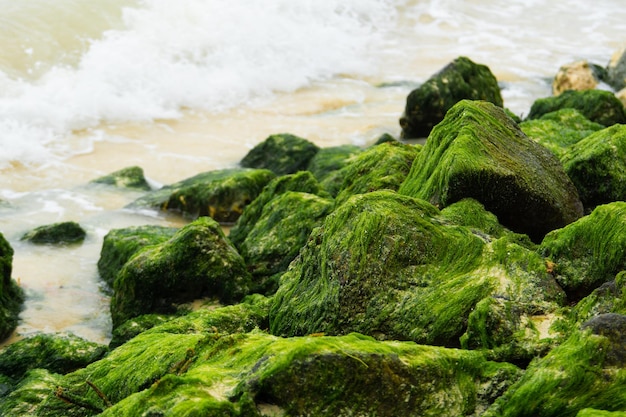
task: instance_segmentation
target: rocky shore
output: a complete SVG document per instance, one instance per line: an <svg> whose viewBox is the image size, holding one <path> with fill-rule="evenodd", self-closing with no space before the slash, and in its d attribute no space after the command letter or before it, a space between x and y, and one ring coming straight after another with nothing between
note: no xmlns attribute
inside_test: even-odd
<svg viewBox="0 0 626 417"><path fill-rule="evenodd" d="M236 168L207 172L153 191L135 166L98 179L94 183L144 190L145 194L127 207L132 210L168 210L189 219L182 229L148 226L111 230L104 239L97 269L111 292L112 340L106 347L66 334L41 334L18 341L0 351L0 414L8 416L569 416L626 416L626 109L614 92L626 87L626 55L618 54L606 68L584 62L562 67L554 81L554 96L537 100L524 120L504 108L498 83L489 68L461 56L408 95L400 139L385 135L373 146L321 148L294 134L274 134L250 151ZM0 337L5 337L15 328L23 295L11 277L12 247L0 239ZM85 233L76 222L42 226L23 236L34 244L79 244Z"/></svg>

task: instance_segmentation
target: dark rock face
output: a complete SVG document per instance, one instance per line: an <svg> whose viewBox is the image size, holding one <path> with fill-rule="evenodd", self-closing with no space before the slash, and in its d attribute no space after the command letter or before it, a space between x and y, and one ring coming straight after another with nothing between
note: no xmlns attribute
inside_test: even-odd
<svg viewBox="0 0 626 417"><path fill-rule="evenodd" d="M455 104L463 99L488 101L502 108L503 103L499 87L495 77L487 66L477 64L465 57L459 57L444 68L419 87L411 92L407 98L404 114L400 120L403 138L427 137L435 125L442 121L447 111Z"/></svg>
<svg viewBox="0 0 626 417"><path fill-rule="evenodd" d="M608 91L598 90L593 90L579 91L569 90L556 97L549 97L537 100L532 105L527 118L529 120L538 118L546 114L560 109L569 108L576 109L588 119L607 127L616 124L622 124L626 123L626 112L622 103L614 94Z"/></svg>
<svg viewBox="0 0 626 417"><path fill-rule="evenodd" d="M38 227L27 233L21 239L34 243L39 244L69 244L82 242L86 236L86 232L77 222L62 222Z"/></svg>
<svg viewBox="0 0 626 417"><path fill-rule="evenodd" d="M261 169L268 169L278 175L291 174L301 170L305 170L311 160L319 150L319 147L307 140L291 134L279 134L272 135L249 151L247 155L241 160L240 165L243 167Z"/></svg>
<svg viewBox="0 0 626 417"><path fill-rule="evenodd" d="M534 241L540 241L547 232L567 225L583 215L583 208L574 186L563 170L559 161L550 151L526 137L516 124L506 114L502 109L490 103L464 100L453 107L442 122L433 130L426 144L414 162L411 171L399 190L400 193L424 199L441 208L465 198L471 197L483 204L485 208L495 214L503 225L516 232L528 234Z"/></svg>

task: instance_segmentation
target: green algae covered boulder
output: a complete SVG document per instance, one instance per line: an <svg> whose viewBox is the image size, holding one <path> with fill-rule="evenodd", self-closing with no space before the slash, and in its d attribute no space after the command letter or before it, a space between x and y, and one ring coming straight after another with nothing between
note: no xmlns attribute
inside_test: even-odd
<svg viewBox="0 0 626 417"><path fill-rule="evenodd" d="M590 408L586 408L579 411L576 415L576 417L626 417L626 411L612 411L614 412L609 411L599 410Z"/></svg>
<svg viewBox="0 0 626 417"><path fill-rule="evenodd" d="M397 142L386 142L369 148L352 158L346 166L339 171L339 175L343 178L341 186L337 191L336 198L337 204L341 204L351 196L383 189L397 191L411 169L411 165L420 152L422 146L415 146L401 143Z"/></svg>
<svg viewBox="0 0 626 417"><path fill-rule="evenodd" d="M24 294L22 290L11 277L14 250L0 232L0 340L6 339L13 331L17 327L18 317L24 298Z"/></svg>
<svg viewBox="0 0 626 417"><path fill-rule="evenodd" d="M493 237L500 237L507 231L499 222L497 217L492 213L486 210L480 202L472 198L465 198L444 208L441 212L441 217L454 224L471 228L482 232Z"/></svg>
<svg viewBox="0 0 626 417"><path fill-rule="evenodd" d="M274 293L278 283L270 278L277 274L284 272L306 242L312 229L320 224L325 217L334 208L334 201L313 194L289 191L278 196L265 205L260 217L238 248L247 265L250 272L253 276L258 292L267 293Z"/></svg>
<svg viewBox="0 0 626 417"><path fill-rule="evenodd" d="M623 337L626 331L626 316L612 315L603 315L592 319L579 330L575 332L561 345L555 348L545 357L531 363L522 378L517 382L484 413L484 417L501 416L532 416L547 417L576 416L579 411L588 408L611 411L626 411L626 393L624 389L624 381L626 377L625 362L626 354Z"/></svg>
<svg viewBox="0 0 626 417"><path fill-rule="evenodd" d="M475 63L466 57L459 57L444 68L408 95L404 114L400 120L403 138L427 137L434 126L443 120L446 112L458 102L465 99L488 101L502 108L503 103L499 87L495 77L487 66Z"/></svg>
<svg viewBox="0 0 626 417"><path fill-rule="evenodd" d="M112 337L108 347L113 349L121 345L136 336L154 327L173 319L174 315L152 314L144 314L130 319L112 329Z"/></svg>
<svg viewBox="0 0 626 417"><path fill-rule="evenodd" d="M330 194L336 195L343 181L343 176L340 175L340 170L347 165L352 158L360 153L362 149L354 145L344 145L322 148L311 160L307 168Z"/></svg>
<svg viewBox="0 0 626 417"><path fill-rule="evenodd" d="M145 225L111 230L105 235L97 266L101 278L108 284L112 286L117 274L128 260L140 250L148 246L160 244L170 239L177 232L177 228L152 225Z"/></svg>
<svg viewBox="0 0 626 417"><path fill-rule="evenodd" d="M498 217L500 223L515 232L528 234L534 241L540 241L547 232L564 226L581 217L583 210L576 189L565 173L559 161L550 151L526 137L502 109L488 102L463 100L453 107L442 122L433 130L422 150L412 165L411 171L398 191L402 194L424 199L441 208L445 207L464 198L473 198Z"/></svg>
<svg viewBox="0 0 626 417"><path fill-rule="evenodd" d="M291 174L302 170L306 170L309 163L319 150L319 147L306 139L290 134L285 133L272 135L257 145L247 153L245 157L240 161L240 166L248 168L267 169L273 172L277 175Z"/></svg>
<svg viewBox="0 0 626 417"><path fill-rule="evenodd" d="M566 172L577 188L582 202L586 209L590 211L596 206L607 203L626 200L626 125L615 125L592 134L569 148L560 159Z"/></svg>
<svg viewBox="0 0 626 417"><path fill-rule="evenodd" d="M275 335L294 336L322 332L333 335L355 331L384 339L412 340L421 343L460 346L460 338L467 329L468 318L479 302L487 297L504 297L524 305L522 312L528 316L556 309L565 298L552 277L546 272L544 260L537 253L518 244L508 237L494 240L467 227L446 224L436 208L424 201L386 191L379 191L352 197L328 216L321 227L313 231L307 244L281 279L279 289L273 299L270 315L270 331Z"/></svg>
<svg viewBox="0 0 626 417"><path fill-rule="evenodd" d="M78 223L71 221L67 222L64 222L41 226L30 231L23 235L21 239L37 244L69 244L82 242L86 236L86 232Z"/></svg>
<svg viewBox="0 0 626 417"><path fill-rule="evenodd" d="M106 346L84 340L72 334L38 334L15 342L0 351L0 374L11 377L16 380L21 379L27 371L38 368L42 368L58 374L65 374L84 367L102 358L108 351Z"/></svg>
<svg viewBox="0 0 626 417"><path fill-rule="evenodd" d="M616 202L599 206L589 215L561 229L553 231L546 236L540 246L540 252L554 263L554 273L559 284L566 292L571 300L579 300L604 283L613 280L617 273L626 269L626 202Z"/></svg>
<svg viewBox="0 0 626 417"><path fill-rule="evenodd" d="M297 173L278 177L269 182L256 199L246 207L243 213L229 232L229 239L238 249L262 215L265 206L273 199L286 192L299 192L317 195L323 197L327 197L328 195L310 171L301 171Z"/></svg>
<svg viewBox="0 0 626 417"><path fill-rule="evenodd" d="M222 223L231 223L237 220L246 206L257 197L265 185L276 176L271 171L262 169L251 169L233 168L202 173L152 192L136 200L127 207L136 209L147 208L175 211L193 219L202 216L209 216Z"/></svg>
<svg viewBox="0 0 626 417"><path fill-rule="evenodd" d="M578 110L570 108L565 108L544 115L537 119L524 121L519 124L522 131L530 138L552 151L557 157L561 157L568 147L576 143L595 132L604 129L603 125L592 122L582 115Z"/></svg>
<svg viewBox="0 0 626 417"><path fill-rule="evenodd" d="M607 127L616 124L622 124L626 123L626 112L623 105L617 97L610 91L598 90L593 90L579 91L569 90L556 97L549 97L536 100L531 107L527 120L537 119L546 114L560 109L569 108L576 109L588 119Z"/></svg>
<svg viewBox="0 0 626 417"><path fill-rule="evenodd" d="M237 251L227 239L218 223L207 217L201 217L178 231L172 238L160 244L146 247L130 259L119 272L113 286L114 293L111 302L111 310L114 327L133 317L148 313L166 313L175 311L177 305L205 297L215 297L226 303L231 303L241 299L250 289L251 279L243 260Z"/></svg>
<svg viewBox="0 0 626 417"><path fill-rule="evenodd" d="M120 188L134 189L148 191L152 189L146 180L142 167L137 166L133 166L119 170L107 175L92 180L90 183L110 185Z"/></svg>

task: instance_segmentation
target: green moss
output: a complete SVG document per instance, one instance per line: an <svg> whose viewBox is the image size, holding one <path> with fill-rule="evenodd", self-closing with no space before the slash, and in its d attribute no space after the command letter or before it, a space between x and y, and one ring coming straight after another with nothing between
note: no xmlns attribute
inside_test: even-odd
<svg viewBox="0 0 626 417"><path fill-rule="evenodd" d="M117 274L128 260L140 250L148 246L154 245L165 242L173 236L178 229L174 228L152 225L146 225L110 230L104 238L99 260L97 265L100 276L111 287Z"/></svg>
<svg viewBox="0 0 626 417"><path fill-rule="evenodd" d="M582 216L582 207L575 188L565 173L558 159L546 149L525 136L502 109L490 103L464 100L453 107L442 122L434 128L425 146L413 163L411 171L400 188L399 193L427 200L437 206L443 208L465 198L473 198L482 203L487 210L495 214L503 225L516 232L528 234L533 240L538 241L548 232L572 222Z"/></svg>
<svg viewBox="0 0 626 417"><path fill-rule="evenodd" d="M566 342L552 350L545 358L534 361L519 381L514 384L483 416L536 416L540 417L557 416L575 416L579 410L590 407L606 410L626 410L626 396L623 388L626 375L622 365L617 366L607 359L612 349L610 340L606 337L594 334L588 330L574 332Z"/></svg>
<svg viewBox="0 0 626 417"><path fill-rule="evenodd" d="M306 193L317 195L323 197L328 196L311 172L307 171L302 171L297 173L278 177L269 182L256 199L249 205L245 209L243 213L236 223L231 229L229 235L229 239L238 249L262 215L265 205L278 196L290 191Z"/></svg>
<svg viewBox="0 0 626 417"><path fill-rule="evenodd" d="M338 175L342 177L343 181L336 198L338 205L346 201L350 196L384 189L397 191L411 169L411 165L422 148L397 142L387 142L369 148L352 158L346 166L340 170Z"/></svg>
<svg viewBox="0 0 626 417"><path fill-rule="evenodd" d="M86 236L86 232L78 223L70 221L41 226L30 231L22 236L21 240L26 240L33 243L40 244L69 244L82 242Z"/></svg>
<svg viewBox="0 0 626 417"><path fill-rule="evenodd" d="M143 168L136 166L128 167L99 178L92 180L91 183L111 185L121 188L128 188L149 191L151 188L144 176Z"/></svg>
<svg viewBox="0 0 626 417"><path fill-rule="evenodd" d="M0 373L15 379L19 379L29 370L37 368L44 368L52 372L62 374L68 373L94 362L106 354L107 350L106 346L87 341L71 334L40 334L20 340L4 348L0 353Z"/></svg>
<svg viewBox="0 0 626 417"><path fill-rule="evenodd" d="M599 205L615 201L622 201L626 199L626 125L615 125L588 136L569 148L561 158L565 170L577 188L581 199L586 209L590 210Z"/></svg>
<svg viewBox="0 0 626 417"><path fill-rule="evenodd" d="M576 417L626 417L626 411L612 411L614 412L593 409L591 408L587 408L579 411L576 415Z"/></svg>
<svg viewBox="0 0 626 417"><path fill-rule="evenodd" d="M289 191L279 195L264 206L262 214L239 247L240 252L253 276L259 292L274 292L276 288L267 288L266 279L278 273L284 272L306 242L312 229L321 223L325 216L330 212L334 205L332 200L322 198L312 194Z"/></svg>
<svg viewBox="0 0 626 417"><path fill-rule="evenodd" d="M466 198L452 204L440 211L442 218L449 222L457 225L469 227L480 231L490 236L496 237L500 237L506 230L499 222L497 217L492 213L486 210L480 202L471 198Z"/></svg>
<svg viewBox="0 0 626 417"><path fill-rule="evenodd" d="M290 134L283 133L270 136L250 150L240 163L242 167L262 169L269 169L277 175L291 174L302 170L306 170L308 165L311 160L319 150L317 146L306 139Z"/></svg>
<svg viewBox="0 0 626 417"><path fill-rule="evenodd" d="M147 247L140 251L127 262L117 276L113 286L114 293L111 302L111 310L114 327L133 317L148 313L166 313L175 311L175 305L205 297L218 297L222 302L230 303L241 299L250 289L251 279L244 262L240 255L224 235L218 223L207 217L202 217L179 230L171 239L161 244Z"/></svg>
<svg viewBox="0 0 626 417"><path fill-rule="evenodd" d="M349 159L361 152L361 148L354 145L342 145L333 147L321 148L311 160L307 168L320 182L324 181L330 175L334 172L344 167Z"/></svg>
<svg viewBox="0 0 626 417"><path fill-rule="evenodd" d="M0 232L0 340L3 340L9 336L17 326L18 318L24 299L24 294L22 290L11 277L12 271L12 265L14 250Z"/></svg>
<svg viewBox="0 0 626 417"><path fill-rule="evenodd" d="M172 316L157 314L146 314L135 317L124 322L120 325L114 328L112 332L112 338L109 344L110 349L118 347L134 337L173 318Z"/></svg>
<svg viewBox="0 0 626 417"><path fill-rule="evenodd" d="M600 90L590 90L580 91L568 90L558 96L539 99L534 102L526 119L536 119L546 114L560 109L571 108L578 110L583 116L592 121L608 127L617 124L622 124L626 123L626 113L623 104L615 96L612 92Z"/></svg>
<svg viewBox="0 0 626 417"><path fill-rule="evenodd" d="M452 62L408 95L404 114L400 120L402 128L402 136L406 138L427 137L433 127L444 119L445 113L458 102L465 99L474 100L485 100L502 107L503 103L498 84L496 79L487 66L477 64L465 57L459 57Z"/></svg>
<svg viewBox="0 0 626 417"><path fill-rule="evenodd" d="M177 211L190 218L209 216L219 222L228 223L236 221L246 206L257 197L265 185L276 176L270 171L261 169L246 169L236 168L205 172L152 192L136 200L127 207L132 208L153 208L163 210Z"/></svg>
<svg viewBox="0 0 626 417"><path fill-rule="evenodd" d="M626 209L626 202L616 202L597 207L591 214L563 228L549 233L542 242L540 248L541 253L555 264L554 272L557 280L566 292L571 300L579 300L604 283L612 280L619 271L626 269Z"/></svg>
<svg viewBox="0 0 626 417"><path fill-rule="evenodd" d="M568 147L576 143L595 132L604 129L603 125L592 122L583 116L578 110L570 108L565 108L543 115L538 119L525 121L519 124L522 131L530 138L544 146L554 153L559 158L563 155Z"/></svg>

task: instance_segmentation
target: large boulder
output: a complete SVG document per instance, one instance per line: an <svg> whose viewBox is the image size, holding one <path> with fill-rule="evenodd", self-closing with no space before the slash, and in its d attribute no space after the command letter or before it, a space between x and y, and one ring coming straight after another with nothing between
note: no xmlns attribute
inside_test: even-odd
<svg viewBox="0 0 626 417"><path fill-rule="evenodd" d="M607 282L613 280L617 273L626 269L626 202L615 202L609 204L598 206L592 213L561 229L553 231L546 236L540 246L540 250L543 256L549 258L554 265L553 271L559 284L566 292L571 301L575 301L587 296L596 288Z"/></svg>
<svg viewBox="0 0 626 417"><path fill-rule="evenodd" d="M536 253L506 238L492 240L482 232L475 232L472 228L450 224L450 218L442 218L438 210L427 202L388 191L379 191L352 197L327 217L321 227L313 231L307 244L282 278L279 289L274 298L270 315L270 332L283 336L295 336L321 332L336 335L356 331L383 339L413 340L419 343L459 346L459 338L467 329L467 319L480 301L490 297L503 297L527 305L527 312L543 312L556 309L565 297L545 268L544 260Z"/></svg>
<svg viewBox="0 0 626 417"><path fill-rule="evenodd" d="M565 108L544 115L537 119L523 121L518 125L527 136L550 150L560 159L569 147L595 132L606 128L603 125L590 121L577 110L570 108Z"/></svg>
<svg viewBox="0 0 626 417"><path fill-rule="evenodd" d="M427 137L435 125L442 121L447 111L458 102L464 99L488 101L502 108L503 103L499 87L495 77L487 66L475 63L465 57L459 57L444 68L408 95L404 113L400 120L403 138Z"/></svg>
<svg viewBox="0 0 626 417"><path fill-rule="evenodd" d="M133 317L148 313L166 313L175 311L177 305L205 297L214 297L225 303L231 303L239 300L250 291L251 279L244 261L234 247L227 239L218 223L208 217L201 217L178 231L172 238L160 244L146 247L131 258L118 273L113 285L113 296L111 300L111 311L114 327Z"/></svg>
<svg viewBox="0 0 626 417"><path fill-rule="evenodd" d="M97 266L101 278L111 287L117 274L133 255L145 247L162 243L170 239L175 234L178 229L173 227L168 227L153 225L146 225L142 226L136 226L120 229L112 229L104 237L101 251Z"/></svg>
<svg viewBox="0 0 626 417"><path fill-rule="evenodd" d="M151 192L129 204L129 208L137 209L146 208L175 211L193 219L202 216L209 216L222 223L234 223L247 205L256 198L266 184L276 176L271 171L262 169L251 169L235 168L205 172Z"/></svg>
<svg viewBox="0 0 626 417"><path fill-rule="evenodd" d="M606 127L616 124L622 124L626 123L626 112L622 103L612 92L601 90L592 90L580 91L568 90L558 96L539 99L534 102L527 117L527 120L537 119L546 114L564 108L572 108L577 110L590 120Z"/></svg>
<svg viewBox="0 0 626 417"><path fill-rule="evenodd" d="M306 170L309 163L319 150L319 147L306 139L290 134L276 134L270 136L250 150L240 162L241 167L272 170L276 175L291 174L302 170Z"/></svg>
<svg viewBox="0 0 626 417"><path fill-rule="evenodd" d="M407 178L399 189L399 193L424 199L441 208L467 197L473 198L481 202L487 210L495 214L503 225L516 232L528 234L534 241L540 241L547 232L564 226L583 216L583 208L574 186L563 170L559 161L550 151L528 138L501 108L487 102L464 100L453 107L442 122L432 132L423 149L415 160Z"/></svg>
<svg viewBox="0 0 626 417"><path fill-rule="evenodd" d="M569 148L561 158L565 171L577 188L582 202L586 210L590 211L596 206L607 203L626 200L626 125L615 125L592 134Z"/></svg>
<svg viewBox="0 0 626 417"><path fill-rule="evenodd" d="M13 254L14 252L8 241L0 233L0 340L4 340L13 332L17 325L19 312L20 312L24 298L23 291L11 277L12 271Z"/></svg>
<svg viewBox="0 0 626 417"><path fill-rule="evenodd" d="M550 417L575 416L581 410L588 408L612 411L617 410L626 411L626 396L623 383L626 373L624 368L626 356L623 337L626 331L626 316L613 315L596 317L570 336L563 344L555 348L545 357L534 361L525 372L523 377L518 381L483 414L484 417L507 416L513 417L532 416Z"/></svg>

